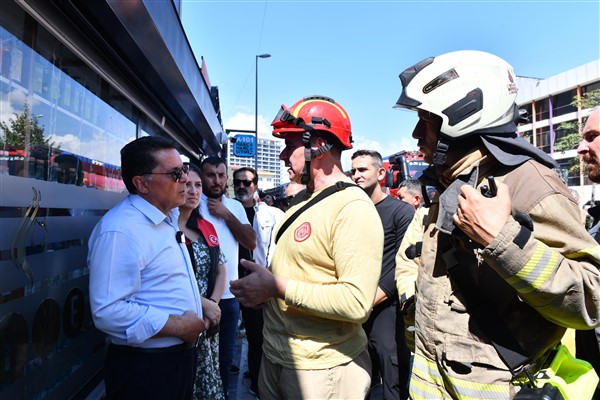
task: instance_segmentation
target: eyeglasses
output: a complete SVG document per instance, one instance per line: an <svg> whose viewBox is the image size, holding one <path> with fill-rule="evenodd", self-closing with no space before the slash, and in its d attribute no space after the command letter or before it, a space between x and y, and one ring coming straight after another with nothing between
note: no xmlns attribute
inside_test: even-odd
<svg viewBox="0 0 600 400"><path fill-rule="evenodd" d="M140 175L156 175L154 174L171 175L172 177L174 182L179 182L183 174L187 174L189 171L189 164L186 163L185 162L181 168L178 167L168 172L150 172L142 174Z"/></svg>
<svg viewBox="0 0 600 400"><path fill-rule="evenodd" d="M245 187L249 187L252 183L252 181L251 180L247 180L233 179L233 182L234 186L240 186L243 182L243 184Z"/></svg>

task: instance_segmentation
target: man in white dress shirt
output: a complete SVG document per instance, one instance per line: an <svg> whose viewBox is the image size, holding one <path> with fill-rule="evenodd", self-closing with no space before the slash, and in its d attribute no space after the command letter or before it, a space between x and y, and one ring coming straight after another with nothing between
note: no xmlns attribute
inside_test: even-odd
<svg viewBox="0 0 600 400"><path fill-rule="evenodd" d="M94 228L89 241L88 265L90 272L90 305L95 326L109 335L111 343L108 347L105 364L105 383L107 399L156 398L191 399L196 366L195 343L205 327L202 314L198 289L187 250L177 229L178 206L184 203L188 166L183 164L174 143L164 138L149 135L131 142L121 150L122 178L130 194L107 213Z"/></svg>

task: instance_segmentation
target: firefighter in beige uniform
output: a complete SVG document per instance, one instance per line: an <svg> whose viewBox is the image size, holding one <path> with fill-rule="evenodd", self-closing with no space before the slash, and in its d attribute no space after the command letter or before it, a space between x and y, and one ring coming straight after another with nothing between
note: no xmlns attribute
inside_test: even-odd
<svg viewBox="0 0 600 400"><path fill-rule="evenodd" d="M231 283L232 290L242 305L252 307L264 303L263 354L259 379L260 399L364 399L369 391L371 363L367 348L367 338L362 326L371 312L381 271L384 238L381 221L371 200L363 190L351 182L342 170L341 151L352 148L350 119L342 106L332 99L322 96L312 96L299 100L290 108L283 106L272 123L274 136L286 140L280 157L286 164L291 182L306 184L306 189L295 196L276 233L277 246L269 271L246 260L241 264L251 272L247 277Z"/></svg>
<svg viewBox="0 0 600 400"><path fill-rule="evenodd" d="M416 288L416 347L410 390L412 399L454 398L508 399L514 397L525 381L516 370L513 376L481 328L456 281L448 276L451 265L460 264L474 280L484 305L498 315L498 323L504 325L532 360L525 366L535 373L546 355L560 340L566 328L589 329L600 325L600 279L599 268L600 248L581 226L578 208L568 189L551 168L555 165L551 158L515 135L519 112L515 104L516 89L513 68L503 60L490 54L476 51L459 51L424 60L407 69L400 76L404 88L396 106L417 110L420 119L412 133L430 166L421 180L428 184L435 183L441 195L438 202L432 205L425 231ZM498 184L497 196L485 198L480 191L491 175ZM452 263L447 254L460 254L460 263Z"/></svg>

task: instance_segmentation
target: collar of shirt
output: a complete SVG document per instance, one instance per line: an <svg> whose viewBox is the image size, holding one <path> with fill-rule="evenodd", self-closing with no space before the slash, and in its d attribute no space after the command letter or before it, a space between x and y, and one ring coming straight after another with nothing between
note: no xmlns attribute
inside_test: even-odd
<svg viewBox="0 0 600 400"><path fill-rule="evenodd" d="M166 219L169 224L173 225L174 221L176 222L178 220L179 212L178 208L171 209L168 217L161 211L149 202L140 196L139 195L131 194L129 196L130 204L137 209L150 220L153 224L158 225Z"/></svg>

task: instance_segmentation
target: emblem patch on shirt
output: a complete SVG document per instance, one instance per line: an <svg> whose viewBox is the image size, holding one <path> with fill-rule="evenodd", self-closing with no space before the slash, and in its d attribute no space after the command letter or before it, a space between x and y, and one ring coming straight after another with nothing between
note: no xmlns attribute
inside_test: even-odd
<svg viewBox="0 0 600 400"><path fill-rule="evenodd" d="M211 243L216 246L219 245L219 241L217 236L211 234L208 238Z"/></svg>
<svg viewBox="0 0 600 400"><path fill-rule="evenodd" d="M304 223L299 226L299 227L295 229L294 234L294 238L296 242L302 242L309 238L312 230L309 222L304 222Z"/></svg>

